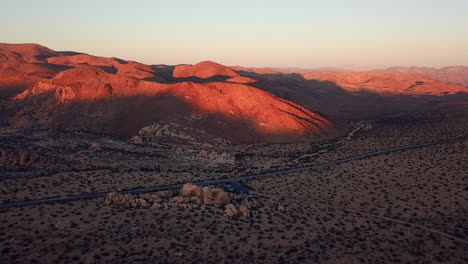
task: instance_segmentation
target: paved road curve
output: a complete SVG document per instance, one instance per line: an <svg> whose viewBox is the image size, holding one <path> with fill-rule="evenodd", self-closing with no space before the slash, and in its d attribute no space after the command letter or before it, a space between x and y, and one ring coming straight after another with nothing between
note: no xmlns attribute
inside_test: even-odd
<svg viewBox="0 0 468 264"><path fill-rule="evenodd" d="M209 185L217 185L237 183L243 181L258 179L288 174L292 173L303 172L325 168L334 165L381 155L426 147L442 144L451 143L468 140L468 136L434 142L387 149L363 154L320 164L304 167L275 172L237 177L224 179L206 180L192 183L202 186ZM99 198L105 197L107 193L103 192L102 193L86 194L82 195L59 197L13 203L0 204L0 209L13 208L45 204L58 203ZM165 190L180 189L183 184L177 184L173 185L170 185L136 189L118 192L124 194L131 194L135 195L140 194Z"/></svg>

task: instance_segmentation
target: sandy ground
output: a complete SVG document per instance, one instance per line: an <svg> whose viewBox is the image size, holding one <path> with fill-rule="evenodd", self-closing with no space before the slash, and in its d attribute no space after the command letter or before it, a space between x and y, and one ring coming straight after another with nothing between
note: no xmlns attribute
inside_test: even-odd
<svg viewBox="0 0 468 264"><path fill-rule="evenodd" d="M104 205L104 199L0 210L0 263L166 263L378 263L464 263L468 261L468 167L468 142L458 142L385 155L338 165L322 170L275 177L247 182L252 189L248 195L256 204L249 217L225 217L221 208L187 209L175 208L161 209L129 208ZM21 200L30 197L41 197L62 192L66 194L82 192L85 187L92 186L93 191L178 181L192 180L198 175L204 177L224 175L219 166L217 172L210 172L209 167L199 167L194 173L183 172L179 170L158 172L106 170L53 174L42 177L2 179L1 199ZM447 133L433 133L439 129L448 128L445 122L429 125L433 130L412 131L409 125L380 125L338 148L323 154L316 160L330 160L348 154L365 151L381 146L398 146L410 142L442 139L446 136L461 135L466 130L461 123L461 128L447 129ZM268 159L261 154L278 148L277 159L292 160L294 155L285 150L301 148L291 145L253 148L243 146L247 150L258 154L249 157L257 160ZM60 229L55 224L69 220L73 226ZM311 150L315 146L302 146L303 150ZM163 161L169 167L170 157ZM244 167L241 158L238 167ZM297 151L296 157L304 153Z"/></svg>

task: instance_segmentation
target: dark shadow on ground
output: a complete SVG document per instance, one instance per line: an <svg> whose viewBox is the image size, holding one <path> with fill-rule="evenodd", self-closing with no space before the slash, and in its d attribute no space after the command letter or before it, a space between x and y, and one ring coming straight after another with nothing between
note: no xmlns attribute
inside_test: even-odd
<svg viewBox="0 0 468 264"><path fill-rule="evenodd" d="M156 72L155 76L144 79L143 80L156 82L169 84L173 83L188 82L203 83L220 82L224 82L232 77L229 76L217 75L207 78L192 77L182 78L173 78L173 74L175 66L163 65L150 65Z"/></svg>
<svg viewBox="0 0 468 264"><path fill-rule="evenodd" d="M60 56L68 56L83 55L89 55L86 53L71 51L57 51L57 54Z"/></svg>
<svg viewBox="0 0 468 264"><path fill-rule="evenodd" d="M267 134L257 132L255 124L251 119L237 119L218 113L201 113L196 111L179 97L167 93L154 96L140 96L118 97L99 100L85 101L73 101L66 104L56 104L52 95L43 94L31 96L22 101L17 103L17 112L13 112L9 123L15 127L19 124L29 124L25 127L83 131L119 136L136 136L141 128L161 121L178 124L182 128L196 129L206 131L206 135L200 141L211 141L215 138L227 139L235 144L261 142L290 142L306 138L301 135L287 134L283 133L279 134L271 133ZM318 135L309 135L313 138Z"/></svg>
<svg viewBox="0 0 468 264"><path fill-rule="evenodd" d="M419 116L423 114L438 113L449 107L454 110L457 102L468 102L468 93L461 92L456 94L430 95L390 94L381 94L364 90L356 92L351 92L346 90L335 83L330 81L306 80L299 74L258 74L250 72L238 71L241 75L258 80L250 85L271 93L283 99L296 103L317 113L337 123L366 119L377 119L387 116Z"/></svg>

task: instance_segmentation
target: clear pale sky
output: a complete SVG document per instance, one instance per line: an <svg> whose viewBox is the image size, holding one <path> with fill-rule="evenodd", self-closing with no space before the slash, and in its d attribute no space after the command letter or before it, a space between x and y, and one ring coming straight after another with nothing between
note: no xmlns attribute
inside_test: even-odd
<svg viewBox="0 0 468 264"><path fill-rule="evenodd" d="M404 65L429 66L468 65L468 0L284 0L280 1L240 0L166 0L162 1L152 0L82 0L78 1L54 0L0 0L0 42L13 43L39 43L55 50L68 50L79 51L101 56L113 56L153 64L195 63L204 60L212 60L227 65L312 67L346 65L390 66Z"/></svg>

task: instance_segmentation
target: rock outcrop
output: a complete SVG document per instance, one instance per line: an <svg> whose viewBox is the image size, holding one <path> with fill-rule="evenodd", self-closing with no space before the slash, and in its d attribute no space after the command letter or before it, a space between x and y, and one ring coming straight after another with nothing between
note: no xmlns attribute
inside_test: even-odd
<svg viewBox="0 0 468 264"><path fill-rule="evenodd" d="M225 207L224 215L225 214L227 216L232 217L237 215L238 213L238 211L235 205L233 204L227 204Z"/></svg>
<svg viewBox="0 0 468 264"><path fill-rule="evenodd" d="M228 193L221 189L208 187L209 186L202 187L191 184L184 184L180 192L183 197L187 197L196 198L200 199L201 203L207 205L222 205L230 203L231 199Z"/></svg>
<svg viewBox="0 0 468 264"><path fill-rule="evenodd" d="M132 207L137 207L138 205L136 201L136 198L129 194L120 194L116 192L112 192L108 193L105 200L105 204L110 205L114 205Z"/></svg>
<svg viewBox="0 0 468 264"><path fill-rule="evenodd" d="M36 152L25 150L12 150L0 149L0 160L6 163L11 166L20 166L20 167L32 165L39 162L40 161L40 157Z"/></svg>
<svg viewBox="0 0 468 264"><path fill-rule="evenodd" d="M168 141L169 142L181 142L189 144L202 144L206 143L226 145L230 144L229 140L224 139L219 137L214 137L210 135L204 130L182 125L174 122L161 122L163 121L141 128L138 133L138 136L134 136L133 138L141 138L141 142L145 141L150 142ZM187 117L187 124L200 119L198 115L193 114Z"/></svg>
<svg viewBox="0 0 468 264"><path fill-rule="evenodd" d="M75 226L75 225L72 221L68 220L62 220L58 222L53 226L57 229L60 230L64 230Z"/></svg>
<svg viewBox="0 0 468 264"><path fill-rule="evenodd" d="M94 143L90 145L89 148L91 150L98 151L102 150L101 146L97 143Z"/></svg>
<svg viewBox="0 0 468 264"><path fill-rule="evenodd" d="M163 190L165 191L161 191L154 193L158 196L162 198L170 198L174 196L174 191L170 190Z"/></svg>
<svg viewBox="0 0 468 264"><path fill-rule="evenodd" d="M246 217L250 216L250 208L248 204L242 204L237 207L233 204L228 204L225 206L224 215L225 215L229 217L239 216L243 216Z"/></svg>
<svg viewBox="0 0 468 264"><path fill-rule="evenodd" d="M138 134L140 137L150 139L156 140L160 138L167 137L188 141L196 142L197 140L192 135L192 133L188 133L183 131L183 127L175 123L169 124L159 123L155 123L155 124L141 128ZM204 133L206 132L198 131L197 132Z"/></svg>
<svg viewBox="0 0 468 264"><path fill-rule="evenodd" d="M142 137L138 136L133 136L131 140L134 144L140 145L143 144L143 140Z"/></svg>
<svg viewBox="0 0 468 264"><path fill-rule="evenodd" d="M169 190L161 191L154 193L150 193L138 195L139 196L128 194L120 194L116 192L110 192L106 195L105 202L106 205L112 205L139 208L149 208L153 210L158 210L172 207L189 209L196 208L205 208L208 206L212 206L218 208L224 208L223 211L225 215L230 217L237 216L249 216L252 205L248 202L241 203L237 206L234 204L238 202L237 196L218 188L214 188L207 186L202 187L188 183L183 185L181 189L177 192Z"/></svg>
<svg viewBox="0 0 468 264"><path fill-rule="evenodd" d="M250 211L248 207L244 204L243 204L239 206L238 209L239 213L243 216L248 216L250 215Z"/></svg>
<svg viewBox="0 0 468 264"><path fill-rule="evenodd" d="M218 162L229 163L234 163L235 161L235 157L234 157L229 153L225 151L220 153L213 151L209 152L205 150L203 150L199 152L198 156L202 158L208 159L212 161Z"/></svg>
<svg viewBox="0 0 468 264"><path fill-rule="evenodd" d="M180 195L183 196L187 197L196 196L202 196L202 190L199 186L192 184L188 183L183 185L180 191Z"/></svg>

